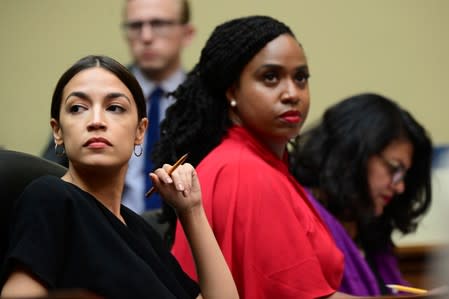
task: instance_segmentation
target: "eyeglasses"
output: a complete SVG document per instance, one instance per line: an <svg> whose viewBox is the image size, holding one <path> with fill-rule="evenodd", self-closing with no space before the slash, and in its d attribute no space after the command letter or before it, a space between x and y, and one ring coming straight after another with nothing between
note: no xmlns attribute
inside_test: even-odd
<svg viewBox="0 0 449 299"><path fill-rule="evenodd" d="M397 184L403 180L407 172L407 169L400 162L392 160L386 158L381 155L379 155L384 164L388 169L389 172L391 176L391 182L392 186Z"/></svg>
<svg viewBox="0 0 449 299"><path fill-rule="evenodd" d="M151 27L152 33L158 36L169 36L172 32L172 28L179 25L183 25L184 24L176 20L160 19L150 19L152 20L141 21L143 20L136 21L132 21L124 23L123 26L127 33L130 38L138 38L142 35L142 30L145 25L149 25Z"/></svg>

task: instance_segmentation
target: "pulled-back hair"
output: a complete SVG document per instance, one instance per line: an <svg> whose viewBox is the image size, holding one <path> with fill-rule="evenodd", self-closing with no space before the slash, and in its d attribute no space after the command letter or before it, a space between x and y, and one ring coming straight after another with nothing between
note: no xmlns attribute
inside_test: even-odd
<svg viewBox="0 0 449 299"><path fill-rule="evenodd" d="M359 230L358 240L365 249L373 249L392 244L391 235L394 228L405 234L415 230L419 219L429 208L431 201L431 157L432 143L425 130L409 113L387 98L376 94L366 93L347 98L326 110L320 122L298 136L291 152L291 170L301 184L316 191L316 196L334 216L343 221L356 221ZM379 155L392 141L409 141L413 147L412 165L404 179L405 191L397 196L385 207L382 216L374 217L373 203L370 195L367 176L368 158Z"/></svg>
<svg viewBox="0 0 449 299"><path fill-rule="evenodd" d="M82 58L76 62L67 70L63 74L58 81L52 96L51 111L51 117L59 121L63 90L69 81L80 72L87 69L98 67L105 69L113 74L128 88L132 95L137 106L138 120L140 120L146 116L146 104L141 87L138 82L128 69L115 60L107 56L95 55L90 55Z"/></svg>
<svg viewBox="0 0 449 299"><path fill-rule="evenodd" d="M173 94L176 99L175 103L167 109L165 120L161 123L161 138L154 148L152 156L155 166L160 166L164 163L172 163L184 153L189 153L188 162L195 166L221 141L231 124L228 114L228 104L225 94L227 89L239 80L242 70L259 51L268 43L282 34L294 35L288 26L268 16L250 16L230 20L220 25L215 28L202 50L199 61L184 81ZM174 214L170 213L169 217L172 222L174 219Z"/></svg>

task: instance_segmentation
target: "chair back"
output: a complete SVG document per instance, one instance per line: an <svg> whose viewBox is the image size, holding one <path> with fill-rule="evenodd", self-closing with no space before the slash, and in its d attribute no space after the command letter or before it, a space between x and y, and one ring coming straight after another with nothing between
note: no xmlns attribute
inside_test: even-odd
<svg viewBox="0 0 449 299"><path fill-rule="evenodd" d="M0 262L2 262L8 246L8 239L9 227L12 209L15 202L25 188L30 182L39 177L45 175L52 175L60 177L64 175L67 170L65 167L45 159L25 153L21 152L6 150L0 150L0 241Z"/></svg>

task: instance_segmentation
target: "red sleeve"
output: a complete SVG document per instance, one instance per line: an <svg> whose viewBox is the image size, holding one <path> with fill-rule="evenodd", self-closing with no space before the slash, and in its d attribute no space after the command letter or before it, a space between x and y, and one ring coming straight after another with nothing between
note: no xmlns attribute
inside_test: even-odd
<svg viewBox="0 0 449 299"><path fill-rule="evenodd" d="M204 206L218 242L230 267L242 298L313 298L328 295L334 292L339 283L339 279L328 278L323 271L323 262L318 258L314 244L316 237L322 236L321 226L317 226L317 220L304 203L299 194L284 175L257 159L237 159L217 169L213 162L198 170L203 191ZM178 229L173 252L185 270L190 274L194 273L194 267L186 241L181 229ZM341 277L342 266L335 264L336 275ZM329 249L334 247L333 243L330 239ZM337 286L333 281L338 280Z"/></svg>

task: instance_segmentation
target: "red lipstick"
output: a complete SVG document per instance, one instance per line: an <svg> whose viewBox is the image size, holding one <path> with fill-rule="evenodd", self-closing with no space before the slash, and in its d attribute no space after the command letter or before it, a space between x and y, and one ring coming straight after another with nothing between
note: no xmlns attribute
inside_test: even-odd
<svg viewBox="0 0 449 299"><path fill-rule="evenodd" d="M280 116L283 120L289 123L295 124L300 122L302 119L300 112L295 110L291 110L284 113Z"/></svg>

